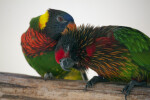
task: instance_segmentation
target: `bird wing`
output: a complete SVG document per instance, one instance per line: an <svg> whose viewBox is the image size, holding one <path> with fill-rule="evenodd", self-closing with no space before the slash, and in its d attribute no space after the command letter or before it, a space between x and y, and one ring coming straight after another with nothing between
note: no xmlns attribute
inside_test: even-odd
<svg viewBox="0 0 150 100"><path fill-rule="evenodd" d="M124 45L129 51L131 55L134 62L142 68L146 70L149 70L150 72L150 38L143 33L135 29L128 27L119 26L117 27L113 27L111 28L110 26L110 31L113 32L113 35L115 39L116 40L122 45Z"/></svg>

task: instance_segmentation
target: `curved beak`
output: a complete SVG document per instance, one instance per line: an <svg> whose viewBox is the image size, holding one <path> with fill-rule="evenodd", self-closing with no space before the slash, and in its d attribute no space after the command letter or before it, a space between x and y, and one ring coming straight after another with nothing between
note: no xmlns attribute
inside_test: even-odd
<svg viewBox="0 0 150 100"><path fill-rule="evenodd" d="M68 29L71 30L75 30L76 28L77 30L76 25L74 22L70 22L66 27L62 33L64 35L67 31L68 33Z"/></svg>
<svg viewBox="0 0 150 100"><path fill-rule="evenodd" d="M66 71L70 71L71 70L69 69L73 67L75 63L74 62L71 58L63 58L59 60L61 68Z"/></svg>

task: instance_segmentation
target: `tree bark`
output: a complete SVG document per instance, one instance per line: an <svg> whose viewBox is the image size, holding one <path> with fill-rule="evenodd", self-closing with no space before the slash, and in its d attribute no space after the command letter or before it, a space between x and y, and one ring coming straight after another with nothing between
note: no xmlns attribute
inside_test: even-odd
<svg viewBox="0 0 150 100"><path fill-rule="evenodd" d="M109 83L111 82L105 83L100 83L96 84L93 88L88 88L88 90L86 91L84 91L85 84L83 81L63 80L57 80L59 79L51 80L46 80L46 81L39 77L24 75L20 74L16 74L0 72L0 100L124 100L124 96L121 91L125 85L118 83ZM148 87L135 87L127 98L129 100L150 100L150 88Z"/></svg>

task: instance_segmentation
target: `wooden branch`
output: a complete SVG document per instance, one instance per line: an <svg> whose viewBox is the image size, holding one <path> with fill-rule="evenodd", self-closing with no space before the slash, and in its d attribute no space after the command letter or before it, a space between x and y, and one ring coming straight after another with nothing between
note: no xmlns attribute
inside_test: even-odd
<svg viewBox="0 0 150 100"><path fill-rule="evenodd" d="M39 77L30 76L26 75L18 74L6 73L0 72L0 99L7 100L51 100L84 100L124 100L124 96L121 91L124 86L124 85L116 83L115 84L109 83L100 83L96 85L92 88L89 88L88 91L84 91L85 83L82 81L61 80L48 80L46 81ZM150 98L150 88L146 87L135 87L131 93L131 94L132 95L128 96L128 100L149 100Z"/></svg>

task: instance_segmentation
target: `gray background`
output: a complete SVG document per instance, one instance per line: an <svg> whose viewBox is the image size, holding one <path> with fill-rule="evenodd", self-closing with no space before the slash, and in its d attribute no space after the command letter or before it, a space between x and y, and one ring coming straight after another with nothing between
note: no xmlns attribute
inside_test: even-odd
<svg viewBox="0 0 150 100"><path fill-rule="evenodd" d="M20 44L21 37L22 33L26 31L29 25L30 20L31 18L45 13L45 12L48 8L59 9L67 12L71 14L74 18L77 25L83 24L89 24L97 26L108 25L118 25L129 26L138 29L143 32L149 36L150 36L150 0L0 0L0 71L2 72L6 72L21 73L31 75L38 75L28 64L23 56ZM95 75L93 72L89 71L90 78L94 75Z"/></svg>

